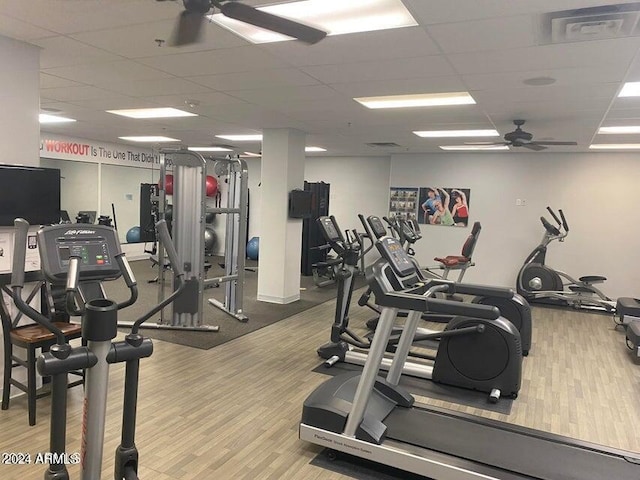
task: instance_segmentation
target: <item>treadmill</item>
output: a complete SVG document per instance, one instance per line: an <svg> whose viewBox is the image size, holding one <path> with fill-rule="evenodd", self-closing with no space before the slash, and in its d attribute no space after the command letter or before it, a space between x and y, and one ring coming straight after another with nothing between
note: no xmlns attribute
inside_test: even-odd
<svg viewBox="0 0 640 480"><path fill-rule="evenodd" d="M312 392L304 403L299 433L300 439L325 447L437 480L602 480L608 478L619 480L640 480L640 457L636 454L562 436L435 407L414 405L414 398L398 385L399 376L378 377L377 373L398 312L402 309L414 312L432 311L491 319L500 314L494 307L453 302L430 297L433 292L421 295L393 289L392 284L406 285L409 278L416 275L416 267L398 241L390 237L385 237L376 244L383 258L367 269L367 276L382 312L367 361L361 374L351 372L329 379ZM403 362L407 353L398 349L393 361ZM401 365L391 366L392 371L401 371ZM417 325L419 316L411 315ZM393 276L401 282L389 281Z"/></svg>

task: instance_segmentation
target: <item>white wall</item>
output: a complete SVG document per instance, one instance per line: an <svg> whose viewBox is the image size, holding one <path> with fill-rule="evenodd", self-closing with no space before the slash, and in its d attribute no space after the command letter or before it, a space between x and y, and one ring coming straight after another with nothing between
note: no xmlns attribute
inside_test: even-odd
<svg viewBox="0 0 640 480"><path fill-rule="evenodd" d="M97 211L99 202L99 183L98 164L45 158L42 158L40 163L42 167L59 169L61 176L61 209L66 210L73 221L79 211Z"/></svg>
<svg viewBox="0 0 640 480"><path fill-rule="evenodd" d="M483 229L473 257L477 265L468 271L466 281L514 287L517 273L526 256L538 243L544 232L539 217L546 214L546 205L564 209L570 228L569 236L563 244L555 242L548 247L547 263L576 277L589 274L601 274L609 278L602 290L611 296L637 296L640 288L640 252L637 245L640 234L640 216L637 212L635 193L640 177L640 158L633 154L566 154L545 152L526 154L509 153L402 155L392 157L390 186L416 186L462 187L471 189L470 222L481 221ZM416 246L416 257L423 264L432 264L434 256L457 254L470 229L433 226L422 226L423 239ZM516 206L516 199L526 199L526 206Z"/></svg>

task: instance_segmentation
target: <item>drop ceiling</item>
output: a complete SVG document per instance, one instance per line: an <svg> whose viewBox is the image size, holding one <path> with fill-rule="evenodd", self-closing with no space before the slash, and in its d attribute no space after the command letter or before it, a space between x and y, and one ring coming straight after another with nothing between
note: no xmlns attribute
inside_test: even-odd
<svg viewBox="0 0 640 480"><path fill-rule="evenodd" d="M588 151L591 142L640 143L640 135L595 135L601 125L640 125L640 98L615 98L625 81L640 81L640 36L551 44L541 38L541 20L548 12L633 2L577 0L403 0L420 25L414 27L329 37L312 47L295 41L253 45L214 24L207 25L204 43L177 49L157 40L168 40L182 3L149 0L0 0L0 34L41 46L41 107L56 110L79 121L73 124L42 126L44 131L114 143L123 135L163 135L180 139L187 145L211 145L219 134L258 133L264 128L297 128L308 133L307 144L327 148L325 155L371 155L410 152L436 152L442 141L414 136L412 130L477 129L495 128L503 135L513 129L512 119L527 119L525 127L538 140L576 140L579 146L550 148L547 152ZM354 101L352 97L469 91L477 105L370 111ZM106 109L173 106L197 113L198 117L138 121L107 114ZM550 76L556 82L543 86L529 86L523 80ZM240 150L260 151L260 144L236 144ZM396 143L399 147L380 148L367 145L376 142ZM269 2L248 0L254 6Z"/></svg>

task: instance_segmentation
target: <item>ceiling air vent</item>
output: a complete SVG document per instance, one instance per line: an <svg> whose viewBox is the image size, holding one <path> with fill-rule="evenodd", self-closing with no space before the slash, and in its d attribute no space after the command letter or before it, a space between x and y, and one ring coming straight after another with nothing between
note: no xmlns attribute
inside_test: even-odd
<svg viewBox="0 0 640 480"><path fill-rule="evenodd" d="M610 5L555 12L543 14L541 18L540 39L540 44L552 44L616 38L640 35L640 2L626 4Z"/></svg>
<svg viewBox="0 0 640 480"><path fill-rule="evenodd" d="M402 147L398 144L393 142L374 142L370 143L366 143L368 146L376 148L387 148Z"/></svg>

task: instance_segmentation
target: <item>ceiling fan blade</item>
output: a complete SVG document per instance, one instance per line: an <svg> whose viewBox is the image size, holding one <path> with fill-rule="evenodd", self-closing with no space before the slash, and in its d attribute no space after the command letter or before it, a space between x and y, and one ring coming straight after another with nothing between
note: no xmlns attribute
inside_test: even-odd
<svg viewBox="0 0 640 480"><path fill-rule="evenodd" d="M531 150L538 151L539 151L547 149L547 147L534 143L523 143L519 145L517 145Z"/></svg>
<svg viewBox="0 0 640 480"><path fill-rule="evenodd" d="M225 16L262 28L291 37L298 39L309 44L314 44L325 38L328 33L321 30L281 17L264 12L245 4L234 2L227 2L219 5L220 10Z"/></svg>
<svg viewBox="0 0 640 480"><path fill-rule="evenodd" d="M511 145L511 143L509 142L464 142L465 145L489 146L498 146Z"/></svg>
<svg viewBox="0 0 640 480"><path fill-rule="evenodd" d="M533 141L535 142L530 142L537 145L557 145L574 146L578 145L577 142L567 141Z"/></svg>
<svg viewBox="0 0 640 480"><path fill-rule="evenodd" d="M171 46L181 46L196 43L201 41L202 27L205 22L205 15L197 12L184 10L180 15L173 34L171 42Z"/></svg>

